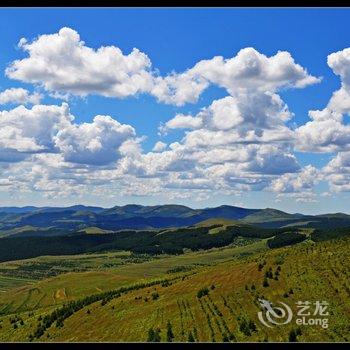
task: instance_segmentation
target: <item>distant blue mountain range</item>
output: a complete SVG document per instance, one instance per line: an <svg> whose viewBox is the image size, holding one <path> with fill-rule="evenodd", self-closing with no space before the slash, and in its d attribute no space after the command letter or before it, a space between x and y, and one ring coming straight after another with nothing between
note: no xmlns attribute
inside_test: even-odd
<svg viewBox="0 0 350 350"><path fill-rule="evenodd" d="M279 210L270 208L262 209L250 209L226 205L212 208L194 209L180 205L168 205L146 206L132 204L123 206L116 206L108 209L99 207L79 205L67 207L36 207L32 206L20 207L0 207L0 235L24 234L22 232L42 232L46 230L62 234L69 233L89 227L96 227L107 230L138 229L153 229L190 226L197 224L204 220L218 218L233 220L242 223L268 228L277 228L291 226L330 228L350 226L350 215L341 213L318 215L289 214Z"/></svg>

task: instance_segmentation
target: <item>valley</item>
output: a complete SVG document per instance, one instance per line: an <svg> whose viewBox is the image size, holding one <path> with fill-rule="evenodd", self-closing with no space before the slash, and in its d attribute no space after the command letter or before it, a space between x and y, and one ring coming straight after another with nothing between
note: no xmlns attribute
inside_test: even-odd
<svg viewBox="0 0 350 350"><path fill-rule="evenodd" d="M91 341L134 342L144 341L159 342L221 342L348 341L350 337L350 298L349 271L350 231L347 227L328 229L295 226L277 227L258 226L235 219L213 217L189 226L140 230L105 230L97 226L62 235L34 236L11 235L0 239L0 341L61 342ZM329 325L328 329L292 323L281 326L266 327L258 318L262 299L274 303L285 302L295 311L297 301L304 300L314 303L320 300L329 302Z"/></svg>

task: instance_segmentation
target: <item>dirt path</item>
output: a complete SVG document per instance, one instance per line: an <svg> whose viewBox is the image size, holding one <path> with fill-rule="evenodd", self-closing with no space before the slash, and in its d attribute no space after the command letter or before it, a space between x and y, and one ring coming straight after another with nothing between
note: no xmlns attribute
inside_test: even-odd
<svg viewBox="0 0 350 350"><path fill-rule="evenodd" d="M66 292L65 288L61 288L63 289L58 289L55 293L55 297L54 295L55 300L62 300L67 298Z"/></svg>

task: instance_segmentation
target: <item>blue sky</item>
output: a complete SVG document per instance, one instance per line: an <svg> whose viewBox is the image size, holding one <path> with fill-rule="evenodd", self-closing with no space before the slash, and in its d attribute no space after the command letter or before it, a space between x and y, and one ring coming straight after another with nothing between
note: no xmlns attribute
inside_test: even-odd
<svg viewBox="0 0 350 350"><path fill-rule="evenodd" d="M228 204L250 207L273 207L292 212L348 212L349 191L348 132L348 109L332 100L332 94L340 90L346 105L349 56L344 50L349 47L349 27L350 11L346 9L129 9L0 9L0 70L0 93L10 89L27 89L29 94L37 93L41 95L39 103L6 100L0 107L0 111L11 111L23 104L26 113L37 105L59 106L66 102L75 120L48 145L36 139L36 146L17 146L42 136L37 130L26 138L23 131L14 131L15 145L12 138L1 146L15 158L0 162L3 184L0 188L0 198L4 205L65 205L79 203L107 206L130 203L155 204L171 202L200 207ZM235 58L242 49L251 47L260 55L269 58L281 51L288 51L293 61L287 69L294 69L296 63L305 70L302 77L291 77L288 83L269 80L261 87L247 87L243 77L224 84L221 77L209 78L203 72L188 79L209 81L207 88L201 90L197 99L191 100L184 98L178 103L170 103L165 93L145 92L128 93L125 98L104 89L103 78L108 83L111 79L106 71L97 71L99 87L86 91L87 81L77 88L79 78L71 85L62 83L46 68L37 74L34 57L30 62L32 71L20 64L15 69L13 74L4 74L14 61L47 54L42 49L31 56L29 50L16 46L21 38L26 38L29 46L36 42L41 35L55 35L66 26L80 35L84 47L96 50L103 46L117 46L126 57L135 48L147 56L152 66L145 69L153 77L179 76L203 60L212 60L216 55L228 59ZM197 131L187 127L169 127L160 135L160 127L181 114L195 118L202 108L207 109L215 100L220 101L229 96L240 106L244 97L252 95L258 99L264 93L276 94L287 107L291 115L282 125L293 131L311 121L308 111L323 110L329 105L327 118L332 121L332 112L342 114L342 120L334 131L322 144L313 139L313 130L324 133L328 130L323 121L311 126L292 144L287 139L280 143L272 142L277 166L286 167L286 171L255 170L260 158L249 159L245 164L231 159L215 162L211 159L206 163L201 160L202 155L214 149L243 152L242 142L194 150L183 138L186 134ZM85 130L74 127L83 123L92 123L96 115L107 116L134 129L133 133L118 131L114 137L138 145L140 154L136 156L115 149L121 145L103 144L105 136L88 131L86 138L102 138L102 150L92 154L77 138ZM61 52L62 60L40 57L50 68L59 63L64 76L70 77L69 56ZM155 171L148 169L153 163L163 163L162 157L179 162L186 161L180 170L172 170L173 164ZM266 140L260 140L251 147L252 153L267 152ZM327 55L338 53L342 66L327 64ZM163 142L168 148L150 154L157 141ZM295 86L307 76L320 80L304 84L302 88ZM298 168L278 158L278 154L291 161L290 154L295 158ZM181 151L171 153L170 145L175 142L181 143ZM198 133L210 130L216 138L218 131L203 124ZM78 77L86 76L87 71L80 67L73 67ZM11 126L20 113L12 112L7 117ZM249 174L260 185L254 186L245 180ZM266 112L255 110L256 126L260 123L259 116ZM68 95L63 98L51 97L57 92ZM129 164L126 170L120 170L121 162ZM272 119L267 129L274 132ZM61 159L62 166L50 166ZM107 153L115 150L117 156L111 157ZM194 164L194 169L186 169L186 164ZM182 181L192 179L190 187ZM5 121L1 127L7 131ZM111 66L111 72L119 67ZM70 146L77 149L67 151ZM42 45L49 45L50 39ZM20 156L23 161L15 161Z"/></svg>

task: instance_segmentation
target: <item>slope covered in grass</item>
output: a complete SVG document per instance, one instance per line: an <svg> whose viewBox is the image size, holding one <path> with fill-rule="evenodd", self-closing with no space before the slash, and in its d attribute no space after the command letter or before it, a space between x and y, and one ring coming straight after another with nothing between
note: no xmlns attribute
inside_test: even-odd
<svg viewBox="0 0 350 350"><path fill-rule="evenodd" d="M114 271L121 276L125 273L130 277L134 268L134 280L124 283L125 289L120 289L121 284L115 283L113 287L107 281L103 290L112 292L104 294L100 291L96 292L94 298L87 299L76 294L75 300L81 300L74 306L66 303L67 316L51 323L44 323L52 318L52 312L63 303L56 305L52 303L29 311L18 311L16 315L24 321L18 321L16 330L10 320L15 314L1 316L0 340L5 341L26 340L36 334L32 341L146 341L159 333L160 341L167 341L170 326L174 341L288 341L290 333L296 329L296 324L267 328L258 321L257 314L261 309L258 299L263 298L274 303L282 301L295 308L295 303L300 300L307 300L313 302L324 300L330 303L329 328L323 329L316 326L300 326L297 337L298 341L349 341L350 335L349 323L350 319L350 274L348 269L350 241L349 236L338 239L315 243L308 240L293 246L269 250L253 250L250 255L244 254L244 248L226 248L216 249L212 252L203 252L202 260L208 263L204 265L198 264L200 252L175 257L171 257L118 268ZM169 265L190 266L189 261L198 262L189 270L169 271ZM55 294L56 298L64 298L69 292L68 288ZM158 272L142 277L142 273L152 271L151 266ZM243 249L241 254L234 254L228 249ZM220 259L220 255L228 253L225 259ZM148 287L145 281L154 281ZM210 254L216 254L209 260ZM199 294L200 290L207 291Z"/></svg>

